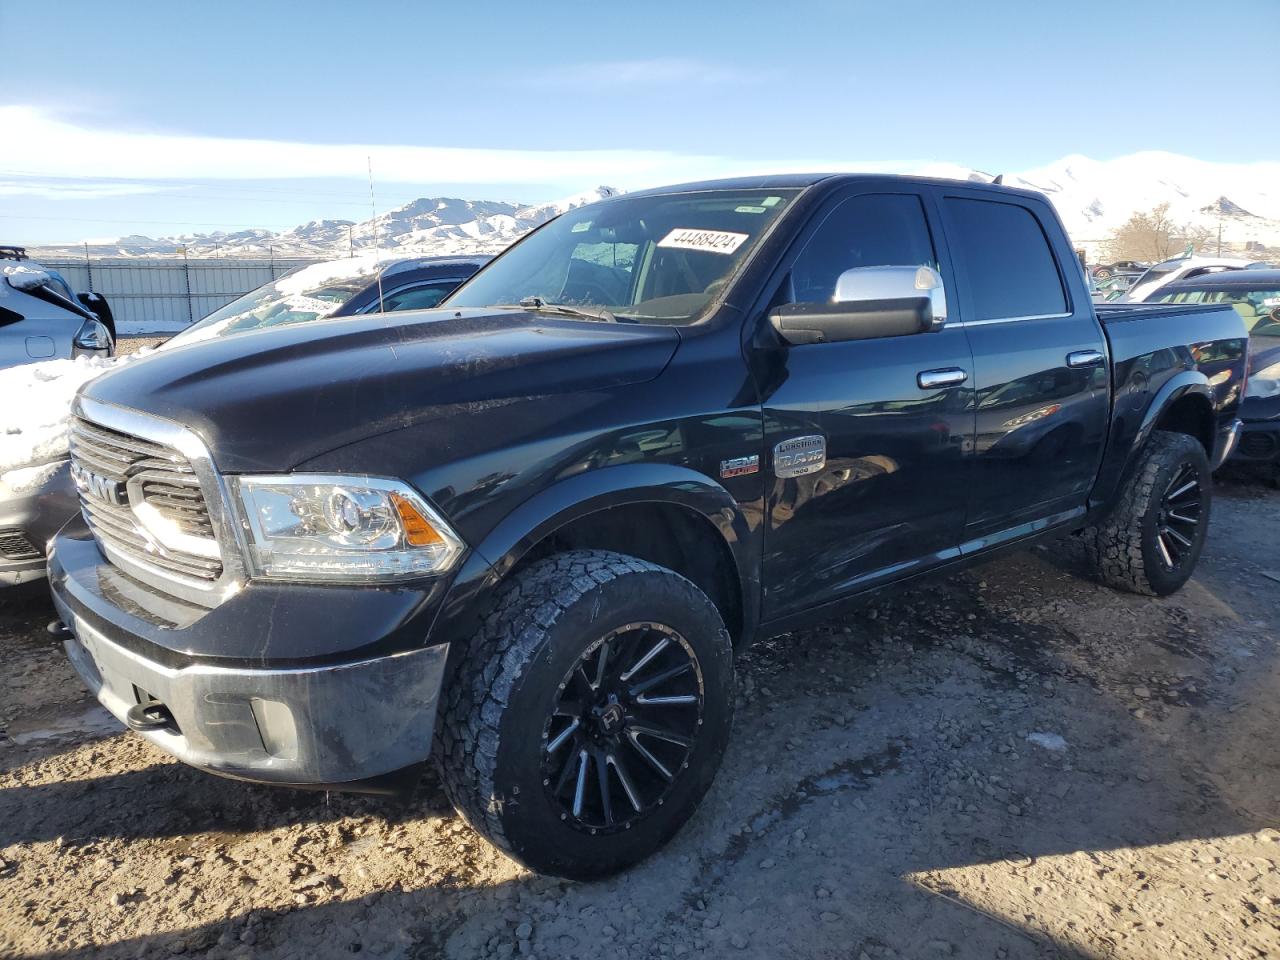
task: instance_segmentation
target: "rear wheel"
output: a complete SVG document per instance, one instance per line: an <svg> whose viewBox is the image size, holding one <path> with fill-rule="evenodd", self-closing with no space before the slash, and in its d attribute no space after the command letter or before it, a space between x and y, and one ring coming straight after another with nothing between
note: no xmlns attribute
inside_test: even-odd
<svg viewBox="0 0 1280 960"><path fill-rule="evenodd" d="M572 551L537 562L507 583L496 607L467 651L456 660L446 686L438 755L447 794L469 823L505 852L535 871L579 879L608 875L641 860L664 844L689 819L714 777L728 739L732 712L733 649L715 606L692 583L672 571L631 557L604 551Z"/></svg>
<svg viewBox="0 0 1280 960"><path fill-rule="evenodd" d="M1141 594L1164 596L1180 589L1191 576L1202 551L1210 516L1212 481L1207 455L1199 442L1185 434L1157 431L1152 435L1138 467L1125 486L1114 509L1103 522L1085 531L1083 537L1089 559L1100 579L1111 586Z"/></svg>

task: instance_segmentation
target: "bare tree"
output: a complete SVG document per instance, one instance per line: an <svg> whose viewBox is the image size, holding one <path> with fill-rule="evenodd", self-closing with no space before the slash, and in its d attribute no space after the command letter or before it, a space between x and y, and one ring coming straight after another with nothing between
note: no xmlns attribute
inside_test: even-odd
<svg viewBox="0 0 1280 960"><path fill-rule="evenodd" d="M1146 212L1137 211L1123 224L1114 231L1105 246L1107 256L1113 261L1130 260L1149 262L1164 260L1182 253L1189 246L1194 250L1210 240L1210 230L1190 224L1178 225L1169 217L1169 203L1163 203Z"/></svg>

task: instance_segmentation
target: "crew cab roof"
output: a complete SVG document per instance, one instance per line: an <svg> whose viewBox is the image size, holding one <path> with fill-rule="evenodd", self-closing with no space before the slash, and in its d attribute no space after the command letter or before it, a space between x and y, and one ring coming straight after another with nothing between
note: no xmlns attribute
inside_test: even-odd
<svg viewBox="0 0 1280 960"><path fill-rule="evenodd" d="M1044 195L1035 191L986 182L877 173L796 173L699 181L665 186L621 194L617 199L654 196L708 190L741 190L802 189L821 184L832 189L859 183L896 183L985 190L990 192L1042 199Z"/></svg>

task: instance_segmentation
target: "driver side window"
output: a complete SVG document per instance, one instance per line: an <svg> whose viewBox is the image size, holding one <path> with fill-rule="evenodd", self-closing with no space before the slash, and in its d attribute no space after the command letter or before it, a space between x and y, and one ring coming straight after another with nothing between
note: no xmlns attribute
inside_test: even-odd
<svg viewBox="0 0 1280 960"><path fill-rule="evenodd" d="M858 195L845 201L829 214L811 238L791 270L795 303L833 303L838 276L851 268L879 266L938 266L921 199L913 194Z"/></svg>

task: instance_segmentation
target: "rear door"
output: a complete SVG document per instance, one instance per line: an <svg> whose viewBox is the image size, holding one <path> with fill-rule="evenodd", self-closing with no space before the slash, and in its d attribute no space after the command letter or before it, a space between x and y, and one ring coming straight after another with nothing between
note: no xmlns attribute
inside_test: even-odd
<svg viewBox="0 0 1280 960"><path fill-rule="evenodd" d="M769 372L761 378L769 485L764 567L766 620L815 607L881 581L926 568L958 555L967 489L966 450L972 439L972 414L967 397L973 364L963 328L947 324L941 331L893 337L783 347L759 365ZM831 303L838 275L849 268L887 265L935 267L950 284L950 270L939 261L935 219L925 194L909 186L889 192L849 190L830 201L806 228L770 307L785 302Z"/></svg>
<svg viewBox="0 0 1280 960"><path fill-rule="evenodd" d="M986 191L938 189L964 326L973 352L976 429L964 545L966 552L1020 536L1083 512L1104 451L1110 413L1108 360L1105 336L1081 283L1070 283L1066 270L1080 270L1049 204Z"/></svg>
<svg viewBox="0 0 1280 960"><path fill-rule="evenodd" d="M10 286L4 279L0 278L0 368L62 357L69 358L72 352L72 339L83 322L82 318L54 304Z"/></svg>

